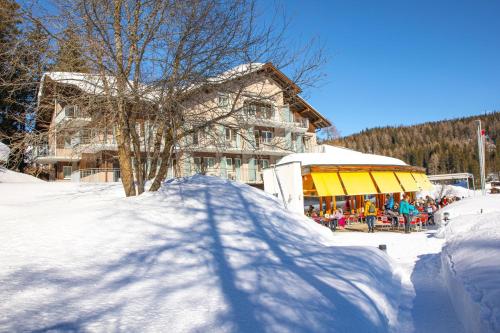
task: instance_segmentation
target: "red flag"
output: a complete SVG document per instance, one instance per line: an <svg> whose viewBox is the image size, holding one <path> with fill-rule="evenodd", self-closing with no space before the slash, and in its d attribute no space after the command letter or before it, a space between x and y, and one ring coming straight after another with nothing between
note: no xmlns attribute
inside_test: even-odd
<svg viewBox="0 0 500 333"><path fill-rule="evenodd" d="M481 135L484 136L485 136L485 131L483 128L481 131Z"/></svg>

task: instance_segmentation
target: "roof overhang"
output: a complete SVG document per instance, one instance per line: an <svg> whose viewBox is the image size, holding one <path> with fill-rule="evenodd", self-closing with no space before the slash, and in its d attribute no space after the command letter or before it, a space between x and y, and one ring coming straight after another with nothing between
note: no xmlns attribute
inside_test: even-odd
<svg viewBox="0 0 500 333"><path fill-rule="evenodd" d="M76 162L81 160L81 158L79 157L70 157L52 156L42 156L44 157L39 157L35 158L35 162L37 163L44 164L53 164L59 162Z"/></svg>
<svg viewBox="0 0 500 333"><path fill-rule="evenodd" d="M368 171L391 171L395 172L397 171L412 172L425 173L425 168L418 167L414 166L404 165L309 165L302 167L302 175L307 174L313 172L340 172L345 171L349 172Z"/></svg>

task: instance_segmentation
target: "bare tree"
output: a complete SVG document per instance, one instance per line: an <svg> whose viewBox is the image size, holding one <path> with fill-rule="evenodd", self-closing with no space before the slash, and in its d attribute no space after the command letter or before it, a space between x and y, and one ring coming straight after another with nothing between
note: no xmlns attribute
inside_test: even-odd
<svg viewBox="0 0 500 333"><path fill-rule="evenodd" d="M53 40L61 40L61 33L71 28L72 34L79 36L85 64L91 74L79 76L82 85L96 93L70 94L65 104L85 105L86 112L92 115L94 128L102 128L114 123L122 181L127 196L139 194L145 190L145 180L153 179L151 190L157 190L166 176L168 167L192 146L192 136L202 131L206 138L221 139L220 126L229 126L248 140L254 140L248 135L248 106L245 101L267 102L281 96L293 103L301 91L298 86L312 86L321 77L319 69L323 62L321 49L310 43L301 46L294 45L284 37L287 25L286 19L278 17L267 23L260 17L255 3L251 0L222 1L216 0L80 0L75 2L56 1L35 7L25 7L25 14ZM290 79L276 78L283 81L281 90L269 91L258 81L272 68L288 70ZM219 97L227 100L226 104L214 103Z"/></svg>
<svg viewBox="0 0 500 333"><path fill-rule="evenodd" d="M322 131L324 135L324 139L327 141L332 141L340 138L341 137L341 133L340 132L335 125L332 124L332 125L323 129L322 130Z"/></svg>

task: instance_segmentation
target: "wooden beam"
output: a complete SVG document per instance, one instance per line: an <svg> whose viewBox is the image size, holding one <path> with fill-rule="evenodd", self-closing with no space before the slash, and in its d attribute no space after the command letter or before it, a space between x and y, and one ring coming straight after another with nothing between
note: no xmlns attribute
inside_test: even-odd
<svg viewBox="0 0 500 333"><path fill-rule="evenodd" d="M312 166L308 166L310 172L327 172L331 173L338 172L362 172L379 171L398 172L396 171L405 172L425 172L425 168L418 167L414 166L386 165L314 165Z"/></svg>

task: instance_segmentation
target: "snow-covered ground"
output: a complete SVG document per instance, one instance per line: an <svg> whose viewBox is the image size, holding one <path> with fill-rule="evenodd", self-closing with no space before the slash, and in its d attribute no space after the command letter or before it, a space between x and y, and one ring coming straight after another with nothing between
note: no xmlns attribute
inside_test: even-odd
<svg viewBox="0 0 500 333"><path fill-rule="evenodd" d="M15 172L0 166L0 183L24 183L35 182L39 183L44 181L32 176L21 173Z"/></svg>
<svg viewBox="0 0 500 333"><path fill-rule="evenodd" d="M379 332L396 331L401 284L385 253L373 247L331 247L334 238L329 231L304 217L288 213L273 198L254 188L216 178L200 176L169 183L159 193L149 193L136 198L123 198L120 185L92 185L65 183L4 183L0 184L0 310L0 331L70 331L267 332Z"/></svg>
<svg viewBox="0 0 500 333"><path fill-rule="evenodd" d="M445 280L458 316L468 332L500 332L500 194L483 197L479 196L446 207L440 214L440 219L447 211L450 217L450 222L440 230L440 234L446 241L441 257Z"/></svg>
<svg viewBox="0 0 500 333"><path fill-rule="evenodd" d="M450 212L451 220L443 229L408 234L387 232L368 233L348 232L335 234L302 216L288 213L274 198L248 186L212 177L197 176L168 183L158 193L147 193L137 198L124 198L120 184L30 183L6 183L0 173L0 331L57 331L284 332L498 332L500 276L499 265L500 196L477 197L456 202L445 209ZM387 244L387 253L377 249L379 244Z"/></svg>

